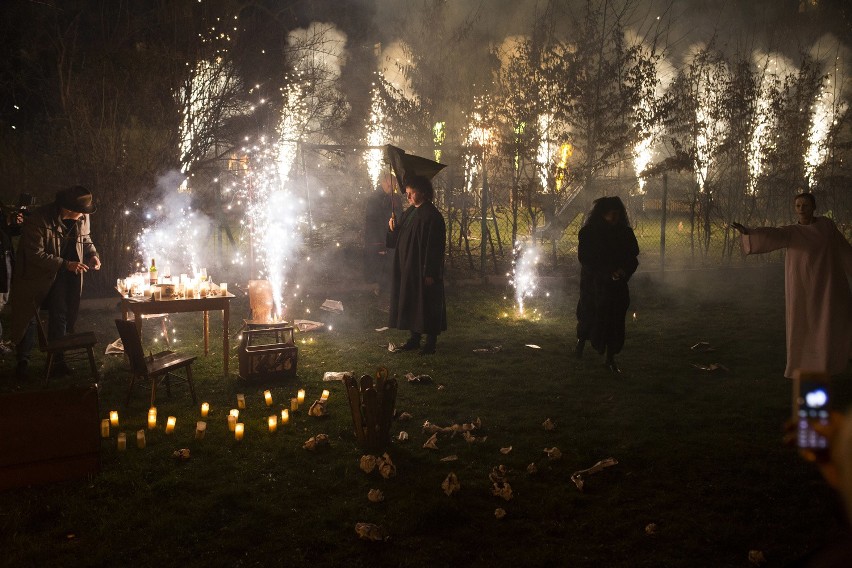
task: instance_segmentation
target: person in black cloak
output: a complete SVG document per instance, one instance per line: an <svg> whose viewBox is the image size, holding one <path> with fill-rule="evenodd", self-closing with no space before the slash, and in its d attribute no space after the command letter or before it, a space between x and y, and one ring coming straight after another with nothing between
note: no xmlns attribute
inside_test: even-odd
<svg viewBox="0 0 852 568"><path fill-rule="evenodd" d="M579 232L578 258L581 264L580 293L576 314L577 318L577 333L576 356L581 359L587 339L591 341L592 347L601 354L606 354L606 365L614 373L621 372L613 357L622 350L625 339L625 316L630 303L628 281L637 268L639 249L623 203L619 197L603 197L596 200L585 224Z"/></svg>
<svg viewBox="0 0 852 568"><path fill-rule="evenodd" d="M413 176L405 179L405 191L409 206L397 222L391 217L389 224L388 244L394 247L389 318L389 327L411 331L410 338L396 350L413 350L420 347L422 335L426 334L426 341L420 351L423 355L435 353L437 334L447 329L443 276L446 232L445 222L442 215L432 202L434 195L434 190L430 180L423 176Z"/></svg>
<svg viewBox="0 0 852 568"><path fill-rule="evenodd" d="M379 297L379 306L387 312L387 295L390 283L390 267L393 250L387 247L386 240L387 229L386 222L396 212L402 212L402 201L395 189L394 177L391 173L386 172L381 175L379 187L367 198L365 217L364 244L364 275L366 282L373 284L373 292Z"/></svg>

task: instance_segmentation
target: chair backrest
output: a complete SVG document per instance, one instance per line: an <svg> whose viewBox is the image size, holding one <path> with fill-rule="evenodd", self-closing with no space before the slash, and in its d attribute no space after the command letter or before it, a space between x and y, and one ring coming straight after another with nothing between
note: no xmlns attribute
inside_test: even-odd
<svg viewBox="0 0 852 568"><path fill-rule="evenodd" d="M125 354L128 356L131 368L135 373L147 374L147 366L141 340L135 321L128 321L120 319L116 319L115 324L122 342Z"/></svg>

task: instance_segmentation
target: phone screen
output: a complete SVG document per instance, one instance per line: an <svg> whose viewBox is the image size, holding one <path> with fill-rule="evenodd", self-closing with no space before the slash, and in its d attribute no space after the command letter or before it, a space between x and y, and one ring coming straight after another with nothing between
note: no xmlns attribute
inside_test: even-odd
<svg viewBox="0 0 852 568"><path fill-rule="evenodd" d="M797 401L797 437L798 447L812 449L828 449L828 440L814 430L813 424L817 423L828 426L829 420L829 393L828 384L823 381L817 381L800 378Z"/></svg>

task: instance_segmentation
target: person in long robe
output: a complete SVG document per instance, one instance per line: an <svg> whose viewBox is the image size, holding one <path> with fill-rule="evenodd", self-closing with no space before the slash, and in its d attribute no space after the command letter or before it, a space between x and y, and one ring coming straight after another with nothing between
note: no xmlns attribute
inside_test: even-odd
<svg viewBox="0 0 852 568"><path fill-rule="evenodd" d="M638 267L639 247L622 201L617 197L603 197L596 200L585 224L579 232L578 257L581 264L580 293L576 312L577 320L577 333L576 356L581 359L586 341L591 341L592 347L601 354L605 354L605 364L614 373L622 372L613 358L622 350L625 340L625 316L630 303L628 281Z"/></svg>
<svg viewBox="0 0 852 568"><path fill-rule="evenodd" d="M852 351L852 294L849 283L852 273L852 247L830 218L814 215L816 201L812 193L801 193L794 197L794 206L798 220L797 224L780 227L747 228L739 223L732 223L732 227L741 233L741 245L745 254L760 254L786 248L785 265L786 341L787 361L784 376L793 379L795 370L823 372L833 375L846 371Z"/></svg>
<svg viewBox="0 0 852 568"><path fill-rule="evenodd" d="M402 351L420 349L421 354L433 354L436 348L437 336L447 329L446 309L443 279L446 231L444 218L433 202L434 190L430 181L422 176L413 176L405 181L406 197L409 205L398 221L392 218L389 222L388 242L394 246L389 317L389 326L398 329L411 331L406 342L396 349ZM426 341L421 349L420 344L425 333Z"/></svg>

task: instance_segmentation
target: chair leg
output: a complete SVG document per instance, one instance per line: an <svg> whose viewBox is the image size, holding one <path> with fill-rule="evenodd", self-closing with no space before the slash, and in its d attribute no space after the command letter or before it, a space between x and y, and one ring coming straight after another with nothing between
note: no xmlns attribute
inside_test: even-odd
<svg viewBox="0 0 852 568"><path fill-rule="evenodd" d="M47 355L47 362L45 376L45 383L47 384L49 381L54 361L55 354L49 352Z"/></svg>
<svg viewBox="0 0 852 568"><path fill-rule="evenodd" d="M92 346L87 348L89 362L90 364L92 374L95 380L99 380L99 376Z"/></svg>
<svg viewBox="0 0 852 568"><path fill-rule="evenodd" d="M132 394L134 385L136 380L136 375L132 373L131 377L131 381L127 397L125 401L125 406L126 408L129 404Z"/></svg>
<svg viewBox="0 0 852 568"><path fill-rule="evenodd" d="M163 317L161 320L163 336L167 346L167 348L170 348L170 341L168 333L168 330L167 317Z"/></svg>
<svg viewBox="0 0 852 568"><path fill-rule="evenodd" d="M169 397L171 397L170 382L170 374L166 373L165 377L164 377L166 385L167 395Z"/></svg>
<svg viewBox="0 0 852 568"><path fill-rule="evenodd" d="M150 376L151 384L151 402L150 406L153 407L155 406L156 394L156 388L158 380L156 376Z"/></svg>
<svg viewBox="0 0 852 568"><path fill-rule="evenodd" d="M192 399L194 404L197 404L197 401L193 383L192 376L191 365L186 366L187 380L189 387Z"/></svg>

